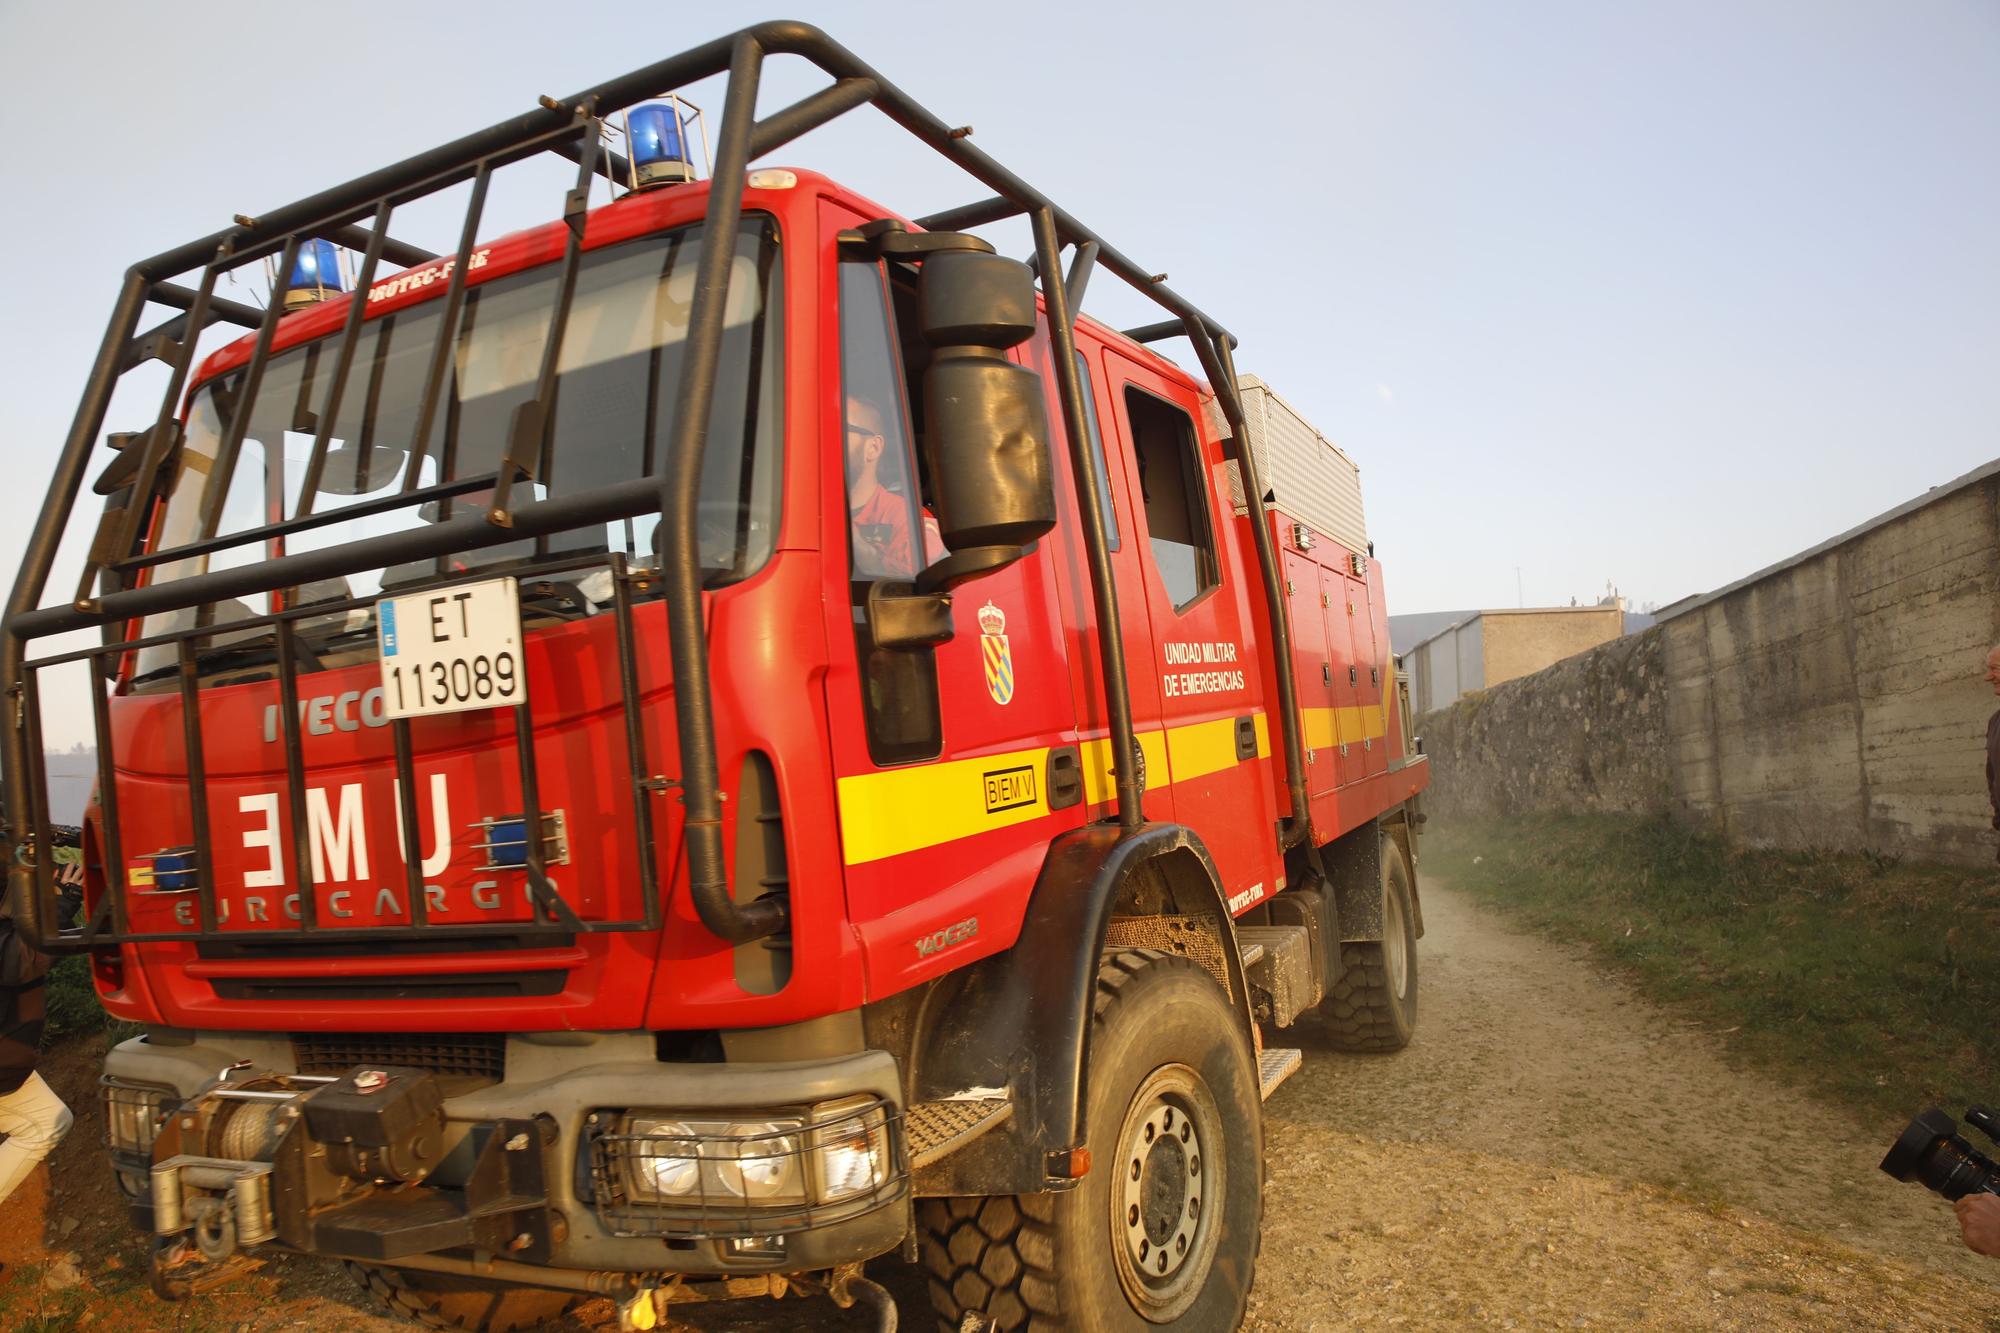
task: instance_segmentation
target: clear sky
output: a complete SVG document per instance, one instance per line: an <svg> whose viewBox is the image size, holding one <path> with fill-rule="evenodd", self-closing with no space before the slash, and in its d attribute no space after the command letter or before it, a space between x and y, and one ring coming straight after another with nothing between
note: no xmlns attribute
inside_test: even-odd
<svg viewBox="0 0 2000 1333"><path fill-rule="evenodd" d="M1752 0L1238 4L908 6L468 3L287 6L0 1L0 309L0 428L12 481L0 491L0 566L12 571L126 264L264 210L765 16L816 21L901 85L1239 333L1238 367L1262 375L1357 459L1394 612L1515 605L1559 602L1616 584L1636 602L1666 602L1729 582L2000 456L2000 6L1989 0ZM912 215L977 197L976 187L872 114L823 129L770 160L822 169ZM1085 309L1119 324L1157 317L1113 282L1099 281ZM493 231L548 218L554 196L497 202ZM766 109L806 90L803 71L771 69ZM448 250L449 222L411 237ZM1003 248L1025 254L1025 232L999 231Z"/></svg>

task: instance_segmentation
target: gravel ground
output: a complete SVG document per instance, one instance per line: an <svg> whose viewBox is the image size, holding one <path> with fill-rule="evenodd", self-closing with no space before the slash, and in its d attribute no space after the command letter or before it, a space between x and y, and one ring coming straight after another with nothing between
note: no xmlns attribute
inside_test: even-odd
<svg viewBox="0 0 2000 1333"><path fill-rule="evenodd" d="M1650 1005L1569 950L1521 933L1434 882L1422 888L1427 934L1419 949L1422 1007L1417 1041L1396 1056L1341 1056L1306 1040L1307 1064L1265 1107L1270 1166L1263 1251L1246 1328L1271 1331L1365 1328L2000 1329L2000 1265L1964 1251L1946 1205L1875 1170L1900 1124L1863 1124L1727 1059L1727 1033L1709 1033ZM92 1238L119 1223L87 1180L102 1166L88 1125L61 1150L48 1224L54 1263L15 1265L0 1281L0 1324L17 1328L42 1310L49 1329L108 1319L129 1330L240 1333L302 1328L391 1333L411 1326L375 1318L345 1278L315 1263L282 1259L246 1282L177 1308L160 1305L125 1277L142 1254L134 1241ZM695 1308L662 1326L667 1333L771 1333L808 1327L833 1333L873 1328L872 1320L817 1300ZM920 1279L897 1262L871 1266L897 1296L907 1330L932 1327ZM612 1309L602 1301L565 1321L571 1330L616 1328ZM87 1083L91 1053L79 1050L61 1083ZM21 1210L0 1212L0 1240ZM52 1269L69 1290L47 1291ZM82 1262L63 1271L69 1248Z"/></svg>

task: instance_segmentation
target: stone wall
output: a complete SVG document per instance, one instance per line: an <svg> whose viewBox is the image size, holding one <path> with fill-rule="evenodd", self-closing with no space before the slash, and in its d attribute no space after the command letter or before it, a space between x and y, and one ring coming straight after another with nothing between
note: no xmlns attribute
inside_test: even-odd
<svg viewBox="0 0 2000 1333"><path fill-rule="evenodd" d="M1419 729L1433 768L1429 806L1435 813L1489 816L1541 810L1652 813L1670 808L1672 763L1667 731L1663 636L1658 628L1569 657L1544 670L1469 696L1420 720Z"/></svg>
<svg viewBox="0 0 2000 1333"><path fill-rule="evenodd" d="M1826 544L1714 594L1665 609L1660 626L1470 697L1419 722L1433 766L1434 810L1443 813L1501 814L1522 810L1675 810L1748 845L1857 851L1964 864L1992 863L1995 843L1983 774L1985 721L2000 703L1981 679L1984 653L2000 639L2000 462L1963 477Z"/></svg>

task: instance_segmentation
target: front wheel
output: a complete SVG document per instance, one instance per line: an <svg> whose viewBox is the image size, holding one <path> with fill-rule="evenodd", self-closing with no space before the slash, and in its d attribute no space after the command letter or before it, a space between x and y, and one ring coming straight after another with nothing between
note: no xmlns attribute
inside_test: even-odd
<svg viewBox="0 0 2000 1333"><path fill-rule="evenodd" d="M957 1330L968 1313L983 1313L1000 1331L1080 1329L1093 1333L1235 1329L1243 1317L1258 1252L1262 1201L1261 1103L1252 1050L1239 1016L1210 975L1183 957L1131 949L1111 958L1099 971L1091 1038L1086 1138L1093 1165L1081 1184L1066 1193L929 1200L921 1205L924 1260L942 1329Z"/></svg>

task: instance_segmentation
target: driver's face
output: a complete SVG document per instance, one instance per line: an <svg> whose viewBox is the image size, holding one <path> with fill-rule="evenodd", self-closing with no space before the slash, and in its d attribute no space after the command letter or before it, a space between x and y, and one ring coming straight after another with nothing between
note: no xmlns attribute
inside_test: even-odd
<svg viewBox="0 0 2000 1333"><path fill-rule="evenodd" d="M850 396L846 401L845 424L845 454L850 475L858 475L863 466L878 459L884 447L884 425L882 415L870 402Z"/></svg>

